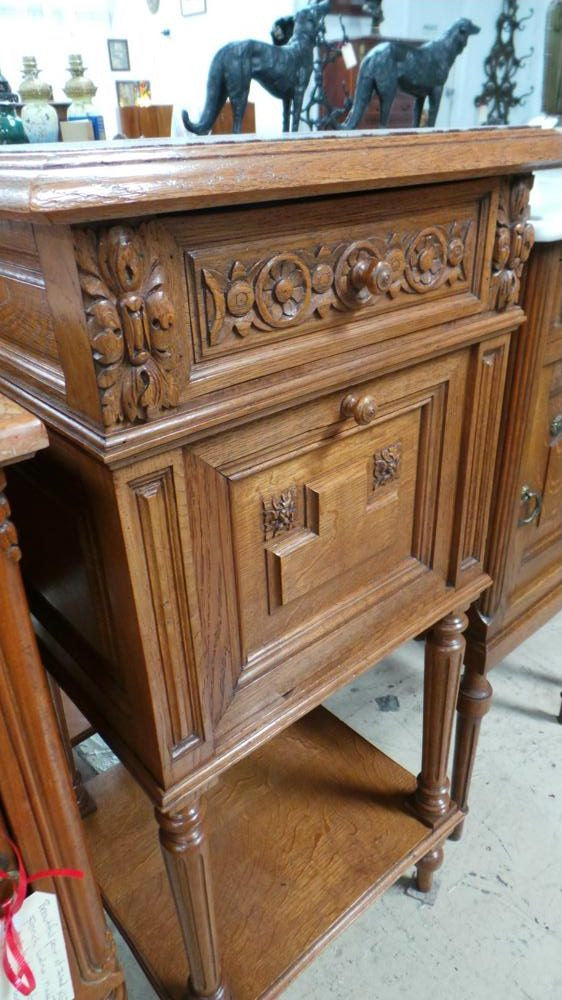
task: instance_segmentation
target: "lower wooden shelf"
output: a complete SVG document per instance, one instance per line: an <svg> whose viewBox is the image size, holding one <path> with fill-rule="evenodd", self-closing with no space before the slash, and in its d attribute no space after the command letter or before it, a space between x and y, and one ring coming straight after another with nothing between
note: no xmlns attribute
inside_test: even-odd
<svg viewBox="0 0 562 1000"><path fill-rule="evenodd" d="M326 943L463 819L458 809L434 832L404 810L404 798L415 789L415 778L322 708L309 714L228 771L208 793L207 827L211 846L217 915L224 969L234 1000L252 1000L276 996ZM149 800L120 765L87 783L99 808L86 822L94 858L94 866L107 909L136 954L161 998L182 1000L189 971L158 842L157 827Z"/></svg>

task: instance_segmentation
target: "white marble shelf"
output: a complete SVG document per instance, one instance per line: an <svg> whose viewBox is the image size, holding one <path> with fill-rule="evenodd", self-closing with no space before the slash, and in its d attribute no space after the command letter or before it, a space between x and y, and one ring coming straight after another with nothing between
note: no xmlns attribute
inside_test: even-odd
<svg viewBox="0 0 562 1000"><path fill-rule="evenodd" d="M534 183L531 193L531 220L535 229L535 237L538 242L551 242L562 239L562 168L556 168L551 170L537 171L535 175Z"/></svg>

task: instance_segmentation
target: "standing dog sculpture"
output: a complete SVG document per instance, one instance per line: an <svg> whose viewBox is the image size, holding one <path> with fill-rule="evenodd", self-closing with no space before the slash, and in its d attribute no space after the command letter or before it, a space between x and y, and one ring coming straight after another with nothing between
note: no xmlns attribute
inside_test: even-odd
<svg viewBox="0 0 562 1000"><path fill-rule="evenodd" d="M324 0L296 12L293 34L287 44L279 46L253 40L230 43L219 50L213 59L209 73L205 108L199 122L191 122L186 110L182 111L182 119L186 129L200 135L209 133L227 99L231 102L233 113L233 132L241 132L244 113L246 109L251 81L256 80L271 94L283 101L283 131L298 130L304 95L313 69L313 48L320 20L329 12L331 0Z"/></svg>
<svg viewBox="0 0 562 1000"><path fill-rule="evenodd" d="M443 88L455 59L464 49L470 35L479 33L480 29L467 18L460 18L438 39L418 47L405 42L393 41L381 44L369 52L362 61L359 72L353 106L341 128L354 129L358 127L375 91L380 100L380 126L385 127L388 121L392 104L398 88L416 97L413 126L419 127L425 99L429 97L428 126L434 126L439 109Z"/></svg>

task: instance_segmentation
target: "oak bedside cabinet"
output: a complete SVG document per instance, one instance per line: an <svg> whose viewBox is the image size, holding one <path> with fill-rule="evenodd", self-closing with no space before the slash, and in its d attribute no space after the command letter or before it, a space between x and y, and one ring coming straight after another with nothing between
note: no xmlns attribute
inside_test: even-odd
<svg viewBox="0 0 562 1000"><path fill-rule="evenodd" d="M491 583L483 564L511 339L525 322L518 291L533 239L528 219L529 171L562 162L562 138L541 129L483 129L478 132L329 135L268 141L141 142L0 153L0 352L4 390L42 416L49 429L50 449L23 468L12 494L27 552L25 577L46 665L124 763L90 783L99 810L86 821L106 904L163 997L246 1000L275 996L332 935L413 864L423 891L442 860L443 844L465 815L449 792L448 755L464 645L465 611ZM427 629L421 771L416 779L319 707L324 698L403 642ZM457 748L457 775L469 755L472 727L464 726Z"/></svg>

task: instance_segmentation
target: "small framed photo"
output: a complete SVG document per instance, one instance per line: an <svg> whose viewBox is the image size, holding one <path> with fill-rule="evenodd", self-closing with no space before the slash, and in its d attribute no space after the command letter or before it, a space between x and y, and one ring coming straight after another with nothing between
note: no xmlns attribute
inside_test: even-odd
<svg viewBox="0 0 562 1000"><path fill-rule="evenodd" d="M187 17L206 13L206 0L180 0L180 7L182 16Z"/></svg>
<svg viewBox="0 0 562 1000"><path fill-rule="evenodd" d="M111 70L121 72L130 71L130 64L128 44L127 39L107 39L110 65Z"/></svg>
<svg viewBox="0 0 562 1000"><path fill-rule="evenodd" d="M126 107L151 103L151 88L150 81L145 80L141 81L116 81L116 86L118 102L119 107Z"/></svg>

